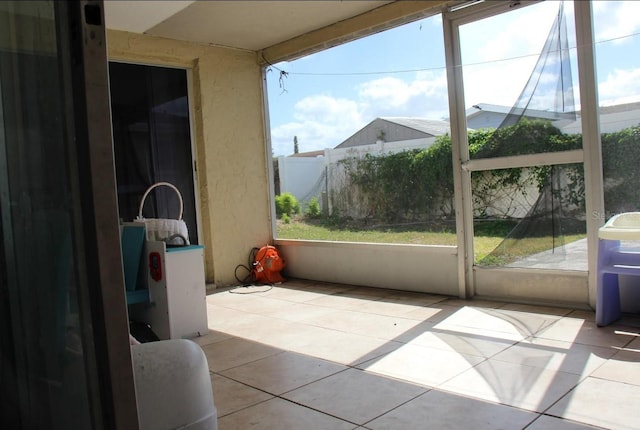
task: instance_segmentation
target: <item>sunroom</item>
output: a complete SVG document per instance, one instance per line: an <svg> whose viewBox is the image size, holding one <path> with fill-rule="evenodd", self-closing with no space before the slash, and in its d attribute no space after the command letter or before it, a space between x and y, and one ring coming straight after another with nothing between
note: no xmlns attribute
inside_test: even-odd
<svg viewBox="0 0 640 430"><path fill-rule="evenodd" d="M592 310L596 307L599 230L614 214L640 211L637 192L638 110L620 113L620 107L638 101L637 64L631 54L639 27L626 8L635 2L566 1L561 14L558 2L520 1L106 1L78 2L4 2L0 9L3 52L0 61L2 216L4 286L0 288L5 325L0 346L9 353L3 387L14 401L0 407L10 422L65 428L65 423L88 423L96 428L127 428L137 421L130 350L126 342L127 322L118 227L136 216L141 197L150 184L165 181L178 185L184 199L184 215L192 242L203 246L206 289L210 294L238 285L237 271L253 247L276 244L287 264L285 274L296 288L313 290L315 282L378 289L384 297L404 293L432 294L457 300L482 300ZM441 98L435 111L381 112L387 116L420 116L449 121L447 164L450 174L431 187L447 193L438 209L407 210L402 221L409 225L427 217L447 225L448 239L429 242L316 239L286 236L277 215L274 156L283 154L279 139L293 140L294 134L283 136L273 110L281 78L292 93L298 62L411 25L416 33L431 25L439 37L425 39L421 47L436 63L424 63L415 55L417 91L438 81ZM505 108L503 138L517 116L522 139L532 137L526 121L541 111L555 122L550 141L561 144L551 150L533 139L526 148L487 136L486 143L499 151L480 152L468 123L468 109L495 101L472 98L481 87L487 95L513 86L517 100ZM490 29L527 37L519 23L539 22L546 22L538 35L558 43L532 52L501 52L502 46L476 36ZM513 188L499 186L507 178L528 198L507 213L511 226L489 252L479 252L485 226L506 214ZM633 276L620 278L622 311L637 312L640 307ZM516 75L497 78L482 67L497 64L510 72L510 61L529 63ZM336 146L380 114L372 113L335 141L325 141L319 149ZM524 244L542 238L541 243L514 256L501 253L510 242ZM327 216L346 212L325 188ZM528 92L529 84L552 84L553 93ZM168 197L158 216L172 216L175 202ZM502 192L498 204L487 206L495 190ZM353 205L346 207L366 219L368 212ZM427 194L415 192L410 202L427 200ZM521 189L518 178L538 179ZM79 406L77 415L64 413L71 404ZM487 61L474 56L483 49L490 54ZM409 195L425 185L412 183ZM549 27L563 30L553 39ZM620 119L620 128L607 128Z"/></svg>
<svg viewBox="0 0 640 430"><path fill-rule="evenodd" d="M190 101L182 107L192 143L193 169L187 164L187 179L180 184L191 194L191 231L206 246L206 282L224 287L238 283L233 270L245 262L250 249L269 243L278 245L287 263L288 277L445 294L464 298L483 297L595 307L596 252L598 229L611 215L638 209L628 198L631 172L613 166L623 156L606 153L615 147L607 143L602 154L597 90L607 90L618 75L633 73L623 65L625 58L609 58L607 40L594 40L594 28L605 35L608 23L594 13L605 6L599 3L568 2L553 41L557 45L480 63L471 53L479 29L508 27L511 31L522 20L550 22L537 32L546 38L550 24L558 13L557 2L545 10L539 2L163 2L162 4L107 2L105 7L112 94L120 89L119 82L128 80L131 85L143 87L153 80L152 76L138 84L131 84L134 74L126 69L148 66L185 70L183 98ZM295 72L289 75L285 69L295 61L333 47L378 36L408 23L441 29L438 38L424 42L428 46L424 54L439 57L439 78L448 83L440 113L450 121L452 164L444 187L451 190L447 209L444 212L424 211L422 217L446 218L456 240L432 246L407 243L290 239L278 233L271 156L280 144L269 129L278 125L270 121L269 102L280 104L273 86L289 84L288 92L295 92ZM465 99L474 97L480 85L499 94L510 78L498 77L493 82L484 69L504 61L504 69L528 71L510 86L517 87L518 97L506 119L512 122L535 111L551 112L549 117L572 129L579 142L549 149L502 149L491 154L474 153L472 137L467 138L466 106L491 100ZM519 206L507 214L520 221L518 231L506 233L501 247L510 240L530 244L532 238L547 235L546 244L522 252L529 256L546 251L549 265L517 264L507 258L503 264L482 264L487 261L500 260L501 257L481 259L478 239L483 234L479 219L500 213L499 206ZM547 194L572 194L573 202L554 200L543 193L528 197L528 203L501 202L492 206L477 202L497 197L481 195L478 177L512 176L523 170L568 177L578 172L580 179L550 188ZM626 191L609 187L618 196L607 201L604 184L629 182ZM134 216L138 197L134 197L129 212L119 195L122 219ZM523 57L536 67L520 68L508 63L512 57ZM633 99L632 92L606 101L617 105ZM596 81L597 69L610 74L606 80ZM116 166L120 136L115 131ZM329 201L331 212L346 211ZM542 212L548 225L538 226ZM118 101L114 101L114 117L118 118ZM424 193L417 184L413 196ZM132 94L126 86L118 91ZM600 49L602 60L597 60L596 51Z"/></svg>

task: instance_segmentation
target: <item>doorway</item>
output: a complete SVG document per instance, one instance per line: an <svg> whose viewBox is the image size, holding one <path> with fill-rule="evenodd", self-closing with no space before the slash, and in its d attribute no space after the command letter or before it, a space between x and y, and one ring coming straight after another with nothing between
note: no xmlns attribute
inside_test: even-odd
<svg viewBox="0 0 640 430"><path fill-rule="evenodd" d="M133 221L138 215L141 199L148 188L156 182L169 182L177 187L183 200L183 218L187 225L191 243L198 243L194 161L192 147L187 71L182 69L123 63L109 62L113 131L119 215L121 222ZM167 187L158 187L145 199L144 216L148 218L178 218L179 202L174 191Z"/></svg>
<svg viewBox="0 0 640 430"><path fill-rule="evenodd" d="M577 76L577 56L572 2L524 2L469 2L448 11L446 28L450 61L450 80L455 88L449 94L456 100L453 117L458 119L458 126L451 132L460 155L456 158L461 195L458 202L464 216L459 225L463 238L464 294L491 297L504 297L563 302L587 302L588 282L587 236L582 137L562 130L575 129L580 94ZM498 229L503 239L488 244L484 237L495 237Z"/></svg>

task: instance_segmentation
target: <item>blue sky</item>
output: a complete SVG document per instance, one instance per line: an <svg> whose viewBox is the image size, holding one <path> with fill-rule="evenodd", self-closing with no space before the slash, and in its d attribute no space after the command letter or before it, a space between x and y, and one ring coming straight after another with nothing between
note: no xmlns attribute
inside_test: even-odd
<svg viewBox="0 0 640 430"><path fill-rule="evenodd" d="M267 75L273 155L290 155L293 151L293 138L297 135L300 151L304 152L334 147L377 117L392 116L409 116L444 120L448 115L443 38L440 16L436 16L408 24L293 61L276 64ZM491 103L511 106L526 83L558 10L558 1L548 1L481 22L470 24L462 28L465 99L467 107L480 103ZM640 2L595 1L594 6L594 23L597 41L608 41L596 44L597 68L601 104L606 105L640 100L640 34ZM575 48L572 4L565 4L570 47ZM288 76L283 78L281 88L279 70L287 71ZM573 78L577 82L577 71L574 67ZM576 89L576 103L580 102Z"/></svg>

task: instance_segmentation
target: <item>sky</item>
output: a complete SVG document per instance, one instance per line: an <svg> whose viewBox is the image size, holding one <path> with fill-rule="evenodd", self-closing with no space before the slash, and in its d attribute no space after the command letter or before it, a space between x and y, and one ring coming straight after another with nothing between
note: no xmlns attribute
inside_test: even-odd
<svg viewBox="0 0 640 430"><path fill-rule="evenodd" d="M290 155L294 152L293 136L297 137L300 152L333 148L378 117L416 117L445 120L449 117L442 23L440 15L414 22L292 61L274 64L267 73L267 87L273 156ZM558 11L559 1L545 2L460 27L465 101L467 109L479 102L512 106L527 82ZM621 1L595 0L593 9L599 95L600 105L608 105L640 101L640 1ZM575 27L571 2L565 2L573 79L577 83ZM579 108L579 91L576 83L574 93L577 108Z"/></svg>

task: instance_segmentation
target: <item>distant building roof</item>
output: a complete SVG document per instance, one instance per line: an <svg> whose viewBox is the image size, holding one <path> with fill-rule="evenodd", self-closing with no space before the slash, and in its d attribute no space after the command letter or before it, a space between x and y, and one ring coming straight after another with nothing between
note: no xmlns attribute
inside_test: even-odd
<svg viewBox="0 0 640 430"><path fill-rule="evenodd" d="M296 153L289 155L289 157L293 157L304 158L302 157L312 158L320 156L324 156L325 151L323 150L318 150L314 151L310 151L301 153Z"/></svg>
<svg viewBox="0 0 640 430"><path fill-rule="evenodd" d="M634 102L623 104L605 106L601 106L599 110L600 116L600 132L612 132L636 125L638 125L638 113L640 110L640 102ZM504 119L510 112L511 107L488 104L478 104L466 110L468 127L473 129L486 128L498 128ZM570 112L567 114L567 118L559 118L563 115L552 112L532 109L527 109L525 116L529 118L536 118L552 120L554 124L565 133L581 133L581 111L576 111L575 119ZM520 114L523 111L520 109L516 114Z"/></svg>
<svg viewBox="0 0 640 430"><path fill-rule="evenodd" d="M384 117L377 118L341 143L335 148L345 148L373 144L379 141L391 142L426 138L443 135L450 132L450 126L448 122L439 120L434 120L412 117Z"/></svg>
<svg viewBox="0 0 640 430"><path fill-rule="evenodd" d="M446 134L450 132L450 126L449 122L440 120L435 120L413 117L383 117L380 119L393 123L409 128L426 133L432 136L437 136Z"/></svg>
<svg viewBox="0 0 640 430"><path fill-rule="evenodd" d="M601 133L607 133L616 132L626 128L633 127L640 125L640 102L631 103L607 106L601 106L599 109L599 128ZM582 133L582 120L579 114L575 121L569 122L561 122L554 123L557 127L561 129L564 134Z"/></svg>
<svg viewBox="0 0 640 430"><path fill-rule="evenodd" d="M507 106L498 105L483 103L479 103L466 110L466 115L468 119L471 116L476 115L482 111L486 111L498 113L508 114L512 108ZM640 109L640 102L631 102L633 103L620 104L605 106L600 106L600 114L607 114L631 111ZM558 114L552 112L527 108L528 116L533 117L555 119L553 116ZM575 114L580 114L581 110L577 110Z"/></svg>
<svg viewBox="0 0 640 430"><path fill-rule="evenodd" d="M639 110L640 110L640 102L636 102L632 103L622 104L607 106L601 106L599 109L601 114L609 114Z"/></svg>
<svg viewBox="0 0 640 430"><path fill-rule="evenodd" d="M466 110L466 116L468 121L469 119L487 112L497 113L506 115L510 113L512 109L512 107L482 103L479 103ZM526 116L530 118L535 118L557 120L559 113L550 111L531 109L526 109ZM522 108L516 108L513 113L520 115L523 111Z"/></svg>

